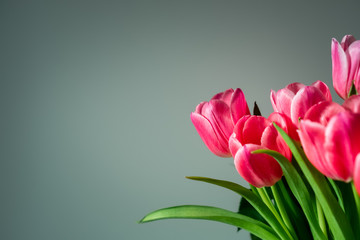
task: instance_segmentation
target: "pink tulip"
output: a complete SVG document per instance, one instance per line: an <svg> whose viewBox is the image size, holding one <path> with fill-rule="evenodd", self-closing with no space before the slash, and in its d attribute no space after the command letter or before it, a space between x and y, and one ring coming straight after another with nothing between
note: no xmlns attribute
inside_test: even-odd
<svg viewBox="0 0 360 240"><path fill-rule="evenodd" d="M248 106L246 102L245 97L241 89L238 88L234 90L233 89L229 89L223 92L217 94L208 102L201 102L196 108L195 112L191 112L191 119L197 131L205 144L209 149L212 152L216 155L222 157L230 157L231 155L228 145L229 138L233 131L234 126L236 123L242 116L250 114Z"/></svg>
<svg viewBox="0 0 360 240"><path fill-rule="evenodd" d="M360 114L353 112L347 108L333 102L322 102L310 108L305 117L300 123L300 129L299 134L302 145L307 156L312 164L322 173L326 176L333 179L348 182L354 179L355 183L360 188L360 177L355 171L360 163L360 146L359 142L360 136Z"/></svg>
<svg viewBox="0 0 360 240"><path fill-rule="evenodd" d="M229 146L234 159L235 166L240 175L248 182L252 185L257 187L272 186L282 177L282 171L280 166L275 159L265 154L252 154L251 152L258 149L269 149L277 151L281 153L290 160L292 155L289 149L275 128L272 123L274 121L287 132L293 126L291 122L289 126L285 125L288 123L285 116L279 113L272 113L268 119L261 116L250 116L248 115L241 118L234 127L234 132L231 136L229 142Z"/></svg>
<svg viewBox="0 0 360 240"><path fill-rule="evenodd" d="M349 97L349 93L353 84L354 84L358 93L360 89L360 41L355 39L352 35L347 35L343 37L340 45L337 40L333 38L331 47L332 61L332 68L333 84L334 88L337 93L341 98L345 99Z"/></svg>
<svg viewBox="0 0 360 240"><path fill-rule="evenodd" d="M308 109L314 105L322 101L331 101L332 99L329 89L326 84L320 81L316 81L310 86L306 86L300 83L293 83L286 86L285 88L281 89L277 92L271 90L271 94L270 97L273 108L275 112L278 112L283 114L290 118L295 125L299 125L298 124L299 119L303 118Z"/></svg>

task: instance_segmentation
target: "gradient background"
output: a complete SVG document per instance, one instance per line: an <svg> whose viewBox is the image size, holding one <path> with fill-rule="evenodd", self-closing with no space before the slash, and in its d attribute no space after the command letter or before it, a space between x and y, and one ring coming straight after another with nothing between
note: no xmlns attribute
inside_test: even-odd
<svg viewBox="0 0 360 240"><path fill-rule="evenodd" d="M227 88L242 87L250 106L256 99L265 117L272 111L269 96L270 89L277 90L292 82L298 81L309 84L319 79L331 85L331 69L330 46L332 36L340 40L346 34L351 34L360 39L359 18L359 4L331 3L327 1L322 3L296 4L285 1L25 1L4 1L0 1L0 102L1 106L0 225L0 239L10 240L69 239L180 239L249 239L247 231L237 233L234 227L218 223L195 220L169 220L140 225L136 223L147 213L159 208L182 204L200 204L216 206L236 211L240 197L231 192L214 186L184 179L185 175L197 175L229 180L245 184L233 167L232 159L221 159L211 154L202 142L188 117L198 103Z"/></svg>

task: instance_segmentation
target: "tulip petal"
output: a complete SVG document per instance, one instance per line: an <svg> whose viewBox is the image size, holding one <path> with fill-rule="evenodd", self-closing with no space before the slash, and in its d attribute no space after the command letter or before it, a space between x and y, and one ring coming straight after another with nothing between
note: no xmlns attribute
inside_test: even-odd
<svg viewBox="0 0 360 240"><path fill-rule="evenodd" d="M209 102L203 106L202 111L202 115L205 117L210 121L212 126L215 130L222 143L226 143L227 144L223 145L224 148L228 146L228 140L230 136L232 133L234 125L231 119L229 106L224 102L220 100L210 100L210 102Z"/></svg>
<svg viewBox="0 0 360 240"><path fill-rule="evenodd" d="M225 148L221 142L220 141L216 133L209 120L203 116L197 113L193 112L190 116L193 123L198 133L205 144L209 149L212 152L216 155L222 157L230 157L231 155L228 148Z"/></svg>
<svg viewBox="0 0 360 240"><path fill-rule="evenodd" d="M342 112L331 118L328 124L325 131L325 142L324 146L325 152L325 156L327 163L328 167L333 169L331 171L336 174L336 179L348 182L352 179L352 175L354 166L354 161L356 156L360 151L360 147L357 143L358 139L360 139L360 129L359 122L360 118L353 114L349 112Z"/></svg>
<svg viewBox="0 0 360 240"><path fill-rule="evenodd" d="M285 88L289 90L295 94L301 89L305 87L305 85L301 83L297 82L292 83L288 84Z"/></svg>
<svg viewBox="0 0 360 240"><path fill-rule="evenodd" d="M354 113L360 113L360 95L354 95L349 98L345 100L342 106L346 108L351 110Z"/></svg>
<svg viewBox="0 0 360 240"><path fill-rule="evenodd" d="M230 103L230 107L231 117L234 124L235 125L241 117L245 115L249 115L250 113L244 94L241 89L237 88L232 95Z"/></svg>
<svg viewBox="0 0 360 240"><path fill-rule="evenodd" d="M299 126L300 124L300 131L298 131L301 143L306 154L310 162L323 174L328 177L333 178L334 176L328 169L325 161L324 152L324 147L323 145L325 141L325 127L319 123L306 120L301 120Z"/></svg>
<svg viewBox="0 0 360 240"><path fill-rule="evenodd" d="M325 101L323 101L311 107L306 113L304 119L311 120L311 121L320 123L325 126L327 125L329 120L338 113L346 111L346 109L337 103L333 102Z"/></svg>
<svg viewBox="0 0 360 240"><path fill-rule="evenodd" d="M315 82L311 85L313 86L320 90L324 96L327 101L332 101L332 98L331 93L327 85L323 82L318 80L318 81Z"/></svg>
<svg viewBox="0 0 360 240"><path fill-rule="evenodd" d="M279 112L284 114L290 117L291 113L291 104L295 95L296 94L292 91L286 88L283 88L278 91L276 95L276 106L277 112Z"/></svg>
<svg viewBox="0 0 360 240"><path fill-rule="evenodd" d="M283 129L293 140L298 141L299 141L299 139L296 127L292 122L290 118L283 114L276 112L272 112L268 118L269 121L275 123Z"/></svg>
<svg viewBox="0 0 360 240"><path fill-rule="evenodd" d="M350 58L351 59L350 64L350 71L348 76L347 87L347 94L350 90L351 86L353 82L354 81L358 83L358 79L356 79L359 68L360 62L360 40L357 40L350 45L347 50L346 53Z"/></svg>
<svg viewBox="0 0 360 240"><path fill-rule="evenodd" d="M260 145L261 143L261 137L263 132L265 128L271 124L271 122L264 117L260 116L256 116L252 115L251 117L247 119L242 130L242 134L243 134L241 143L244 145L245 144L250 143Z"/></svg>
<svg viewBox="0 0 360 240"><path fill-rule="evenodd" d="M270 98L272 106L275 112L279 112L279 109L277 107L277 100L276 96L277 96L275 91L273 90L271 90L270 94Z"/></svg>
<svg viewBox="0 0 360 240"><path fill-rule="evenodd" d="M345 35L342 40L341 42L341 46L345 52L350 45L352 43L357 40L351 35Z"/></svg>
<svg viewBox="0 0 360 240"><path fill-rule="evenodd" d="M333 84L334 88L337 93L341 98L345 99L347 98L347 94L350 89L348 85L352 86L348 82L349 66L348 59L343 49L337 41L336 39L332 39L331 51L332 57L332 70Z"/></svg>
<svg viewBox="0 0 360 240"><path fill-rule="evenodd" d="M354 183L355 187L359 196L360 196L360 152L356 157L355 161L354 172L354 177L353 175Z"/></svg>
<svg viewBox="0 0 360 240"><path fill-rule="evenodd" d="M233 130L233 136L237 139L238 139L240 143L245 144L245 141L243 135L243 130L245 123L251 116L252 115L245 115L238 121Z"/></svg>
<svg viewBox="0 0 360 240"><path fill-rule="evenodd" d="M298 92L295 96L291 104L291 118L292 122L296 125L298 125L299 118L304 118L305 114L310 107L322 101L326 100L324 96L320 90L313 86L307 86L298 91Z"/></svg>
<svg viewBox="0 0 360 240"><path fill-rule="evenodd" d="M263 146L271 150L277 151L278 152L285 156L291 162L292 154L289 148L274 126L273 125L269 125L264 131L261 138L261 146Z"/></svg>
<svg viewBox="0 0 360 240"><path fill-rule="evenodd" d="M282 170L280 166L275 159L265 154L251 154L251 152L260 149L265 149L262 147L257 145L251 144L247 144L242 147L239 150L236 154L234 160L235 166L240 175L248 182L252 185L259 188L261 187L274 185L277 181L281 179L282 175Z"/></svg>
<svg viewBox="0 0 360 240"><path fill-rule="evenodd" d="M229 148L231 153L234 158L236 154L240 147L242 147L242 144L240 142L237 138L235 133L234 133L230 136L229 141Z"/></svg>
<svg viewBox="0 0 360 240"><path fill-rule="evenodd" d="M227 90L223 92L221 92L213 96L211 100L221 100L225 102L228 106L230 106L232 95L234 92L234 90L230 88L230 89Z"/></svg>

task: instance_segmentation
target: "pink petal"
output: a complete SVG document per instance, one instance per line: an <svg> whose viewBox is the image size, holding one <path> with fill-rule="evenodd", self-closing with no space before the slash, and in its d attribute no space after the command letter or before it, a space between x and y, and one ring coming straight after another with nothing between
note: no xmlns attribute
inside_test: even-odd
<svg viewBox="0 0 360 240"><path fill-rule="evenodd" d="M342 106L346 108L351 110L354 113L360 113L360 95L354 95L349 98L345 100Z"/></svg>
<svg viewBox="0 0 360 240"><path fill-rule="evenodd" d="M292 122L290 118L283 114L275 112L273 112L268 118L269 121L275 123L283 129L293 140L298 141L299 141L298 133L297 132L297 128Z"/></svg>
<svg viewBox="0 0 360 240"><path fill-rule="evenodd" d="M290 117L291 115L291 104L295 95L295 93L290 90L286 88L283 88L278 91L276 96L276 100L277 106L276 104L277 111L286 115Z"/></svg>
<svg viewBox="0 0 360 240"><path fill-rule="evenodd" d="M260 145L261 143L261 137L263 132L265 128L271 124L272 123L265 118L261 116L254 116L254 115L247 119L247 120L244 124L244 126L242 130L243 135L241 144L242 143L243 145L249 143Z"/></svg>
<svg viewBox="0 0 360 240"><path fill-rule="evenodd" d="M245 115L238 121L233 130L233 135L241 144L245 144L244 138L243 135L243 130L245 123L251 116L252 115Z"/></svg>
<svg viewBox="0 0 360 240"><path fill-rule="evenodd" d="M237 138L235 133L234 133L230 136L229 141L229 148L231 153L234 158L236 154L240 147L242 147L242 144L240 142Z"/></svg>
<svg viewBox="0 0 360 240"><path fill-rule="evenodd" d="M235 125L241 117L245 115L249 115L250 113L244 94L241 89L237 88L232 95L231 102L230 100L230 105L231 117L234 124Z"/></svg>
<svg viewBox="0 0 360 240"><path fill-rule="evenodd" d="M272 106L275 112L279 112L279 109L277 107L277 96L275 91L273 90L271 90L270 94L270 98Z"/></svg>
<svg viewBox="0 0 360 240"><path fill-rule="evenodd" d="M277 181L281 179L282 175L282 171L280 166L275 159L265 154L251 154L252 151L260 149L263 149L263 147L257 145L251 144L247 144L242 147L239 150L236 154L234 160L235 166L240 175L248 182L252 185L259 188L261 187L274 185Z"/></svg>
<svg viewBox="0 0 360 240"><path fill-rule="evenodd" d="M304 118L305 114L309 108L318 103L322 101L326 100L322 92L313 86L307 86L298 91L298 92L295 96L291 104L291 118L292 122L296 125L298 125L299 118Z"/></svg>
<svg viewBox="0 0 360 240"><path fill-rule="evenodd" d="M341 46L345 52L350 45L352 43L357 40L351 35L345 35L342 40L341 42Z"/></svg>
<svg viewBox="0 0 360 240"><path fill-rule="evenodd" d="M220 141L216 133L209 120L207 119L203 116L197 113L193 112L190 116L193 123L198 133L205 144L209 149L212 152L216 155L222 157L230 157L231 155L228 148L224 146L224 143ZM226 143L225 143L226 146L228 144Z"/></svg>
<svg viewBox="0 0 360 240"><path fill-rule="evenodd" d="M311 121L320 123L325 126L327 125L329 120L338 113L346 111L346 109L340 105L334 102L324 101L323 101L311 107L306 113L304 119L311 120Z"/></svg>
<svg viewBox="0 0 360 240"><path fill-rule="evenodd" d="M360 137L360 127L355 126L358 125L356 121L357 119L351 113L347 112L342 112L333 117L329 122L326 128L325 133L325 144L324 144L326 163L328 167L332 171L335 176L334 178L338 180L346 181L350 181L352 177L352 173L354 166L354 161L357 154L360 150L360 146L358 146L357 142Z"/></svg>
<svg viewBox="0 0 360 240"><path fill-rule="evenodd" d="M273 125L269 125L264 131L261 138L261 146L263 146L267 148L278 152L285 156L291 162L292 154L289 148L274 126Z"/></svg>
<svg viewBox="0 0 360 240"><path fill-rule="evenodd" d="M305 85L301 83L295 82L293 83L288 84L285 88L289 90L295 94L301 89L305 87Z"/></svg>
<svg viewBox="0 0 360 240"><path fill-rule="evenodd" d="M227 90L223 92L221 92L213 96L211 100L221 100L225 102L228 106L230 106L230 102L231 102L232 95L234 92L234 90L230 88L230 89Z"/></svg>
<svg viewBox="0 0 360 240"><path fill-rule="evenodd" d="M334 88L338 95L344 99L348 98L347 97L348 90L350 89L347 85L352 85L348 83L348 79L349 65L347 57L343 49L340 45L336 40L337 39L332 39L331 51L332 57L332 70L333 84Z"/></svg>
<svg viewBox="0 0 360 240"><path fill-rule="evenodd" d="M360 61L360 40L359 40L352 43L347 50L346 53L350 58L351 59L350 64L350 71L348 76L347 87L347 92L349 92L352 84L356 77L359 69Z"/></svg>
<svg viewBox="0 0 360 240"><path fill-rule="evenodd" d="M302 146L310 162L322 173L326 176L332 178L334 177L333 173L329 170L324 157L324 147L323 145L325 141L325 127L319 123L314 122L307 120L301 120L300 123L300 130L298 131Z"/></svg>
<svg viewBox="0 0 360 240"><path fill-rule="evenodd" d="M211 100L209 103L204 105L202 109L202 115L206 117L211 123L217 134L219 138L222 138L221 142L226 142L226 148L228 145L228 140L233 131L234 124L233 123L231 119L229 106L224 102L220 100Z"/></svg>
<svg viewBox="0 0 360 240"><path fill-rule="evenodd" d="M331 93L327 85L323 82L318 80L318 81L315 82L311 85L313 86L320 90L324 96L327 101L332 101L332 98Z"/></svg>
<svg viewBox="0 0 360 240"><path fill-rule="evenodd" d="M360 152L356 157L355 161L354 172L353 178L354 180L354 184L358 194L360 197Z"/></svg>

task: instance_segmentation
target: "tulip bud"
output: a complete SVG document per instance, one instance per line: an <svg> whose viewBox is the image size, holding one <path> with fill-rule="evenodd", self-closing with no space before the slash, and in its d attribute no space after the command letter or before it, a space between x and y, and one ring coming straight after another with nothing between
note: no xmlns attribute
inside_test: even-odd
<svg viewBox="0 0 360 240"><path fill-rule="evenodd" d="M358 93L360 89L360 41L356 41L354 37L350 35L346 35L342 40L340 45L336 39L332 39L331 49L332 61L332 70L333 84L334 88L337 93L341 98L346 99L352 95Z"/></svg>
<svg viewBox="0 0 360 240"><path fill-rule="evenodd" d="M195 112L192 112L190 116L193 123L197 131L205 144L209 149L212 152L216 155L222 157L231 157L228 140L233 131L234 126L236 123L242 116L250 114L248 106L246 102L245 97L241 89L238 88L234 91L233 89L229 89L223 92L217 94L208 102L201 102L196 108Z"/></svg>
<svg viewBox="0 0 360 240"><path fill-rule="evenodd" d="M286 86L285 88L281 89L277 92L271 90L270 98L274 111L281 113L285 115L291 119L293 123L297 126L299 119L303 118L308 109L314 105L322 101L331 101L332 99L329 89L326 84L320 81L316 81L310 86L306 86L300 83L293 83Z"/></svg>

